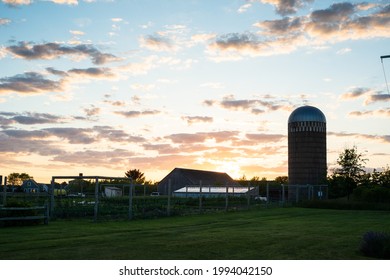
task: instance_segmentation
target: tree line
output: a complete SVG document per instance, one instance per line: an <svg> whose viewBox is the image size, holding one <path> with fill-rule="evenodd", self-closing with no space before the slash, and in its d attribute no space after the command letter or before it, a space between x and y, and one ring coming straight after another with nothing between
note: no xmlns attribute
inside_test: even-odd
<svg viewBox="0 0 390 280"><path fill-rule="evenodd" d="M334 169L332 174L328 175L327 181L323 183L329 186L329 198L347 197L349 199L352 194L359 198L364 199L368 192L372 196L380 196L384 197L390 201L390 168L388 165L380 170L374 169L371 173L366 170L365 165L368 160L362 153L358 152L357 147L355 146L351 148L347 148L339 154L337 161L338 167ZM248 180L244 175L236 181L246 186L249 182L252 185L264 186L268 183L277 185L284 184L288 184L288 176L277 176L274 180L270 181L264 177L260 179L257 175ZM138 169L130 169L124 172L125 177L132 179L134 185L139 187L147 185L154 189L157 184L151 181L146 179L145 174ZM34 178L26 173L12 173L7 176L8 181L8 185L21 186L23 181ZM105 184L118 184L129 183L115 180L102 181ZM91 189L94 185L91 183Z"/></svg>

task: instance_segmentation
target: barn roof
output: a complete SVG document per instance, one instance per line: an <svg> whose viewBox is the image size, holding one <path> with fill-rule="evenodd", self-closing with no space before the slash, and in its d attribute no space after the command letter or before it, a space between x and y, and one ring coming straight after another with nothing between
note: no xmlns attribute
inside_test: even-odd
<svg viewBox="0 0 390 280"><path fill-rule="evenodd" d="M175 168L165 177L161 181L159 184L159 190L163 193L167 193L167 188L169 180L171 181L171 191L174 191L183 187L190 185L199 185L200 181L202 181L202 185L220 185L222 186L227 184L239 186L239 184L232 179L227 173L221 172L210 171L190 169L180 168Z"/></svg>

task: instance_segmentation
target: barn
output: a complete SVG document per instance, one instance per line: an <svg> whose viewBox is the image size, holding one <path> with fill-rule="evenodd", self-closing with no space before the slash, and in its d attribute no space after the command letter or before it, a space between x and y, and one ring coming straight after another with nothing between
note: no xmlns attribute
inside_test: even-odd
<svg viewBox="0 0 390 280"><path fill-rule="evenodd" d="M199 186L200 184L204 186L218 186L223 187L225 186L234 187L232 186L239 187L241 186L226 173L210 171L199 170L179 168L174 168L168 175L162 179L158 185L158 192L164 195L168 195L169 183L171 192L172 193L178 190L191 186Z"/></svg>

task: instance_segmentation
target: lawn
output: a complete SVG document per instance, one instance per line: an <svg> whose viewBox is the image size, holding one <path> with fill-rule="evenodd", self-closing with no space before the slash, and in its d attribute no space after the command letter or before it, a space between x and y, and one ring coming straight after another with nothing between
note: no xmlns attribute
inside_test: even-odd
<svg viewBox="0 0 390 280"><path fill-rule="evenodd" d="M363 234L368 231L390 231L390 212L382 211L362 211L291 208L274 208L245 211L209 214L181 217L162 218L151 220L115 221L94 223L90 220L77 219L51 221L48 226L43 225L7 228L0 228L0 259L40 259L69 260L82 259L86 260L101 259L119 260L124 259L165 259L169 260L190 259L237 259L244 260L253 259L296 260L341 259L366 259L359 252L359 245Z"/></svg>

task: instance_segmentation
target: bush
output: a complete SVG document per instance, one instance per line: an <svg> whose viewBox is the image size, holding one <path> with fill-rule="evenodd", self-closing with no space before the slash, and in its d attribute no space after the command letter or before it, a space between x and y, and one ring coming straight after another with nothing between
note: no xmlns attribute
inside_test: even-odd
<svg viewBox="0 0 390 280"><path fill-rule="evenodd" d="M390 201L390 188L383 187L377 186L373 186L369 187L365 186L363 187L359 187L354 190L353 194L355 199L362 201L368 202L385 203L389 203Z"/></svg>
<svg viewBox="0 0 390 280"><path fill-rule="evenodd" d="M374 258L383 259L390 259L390 234L381 232L373 232L372 231L365 233L363 236L363 240L360 247L360 251L366 256Z"/></svg>

